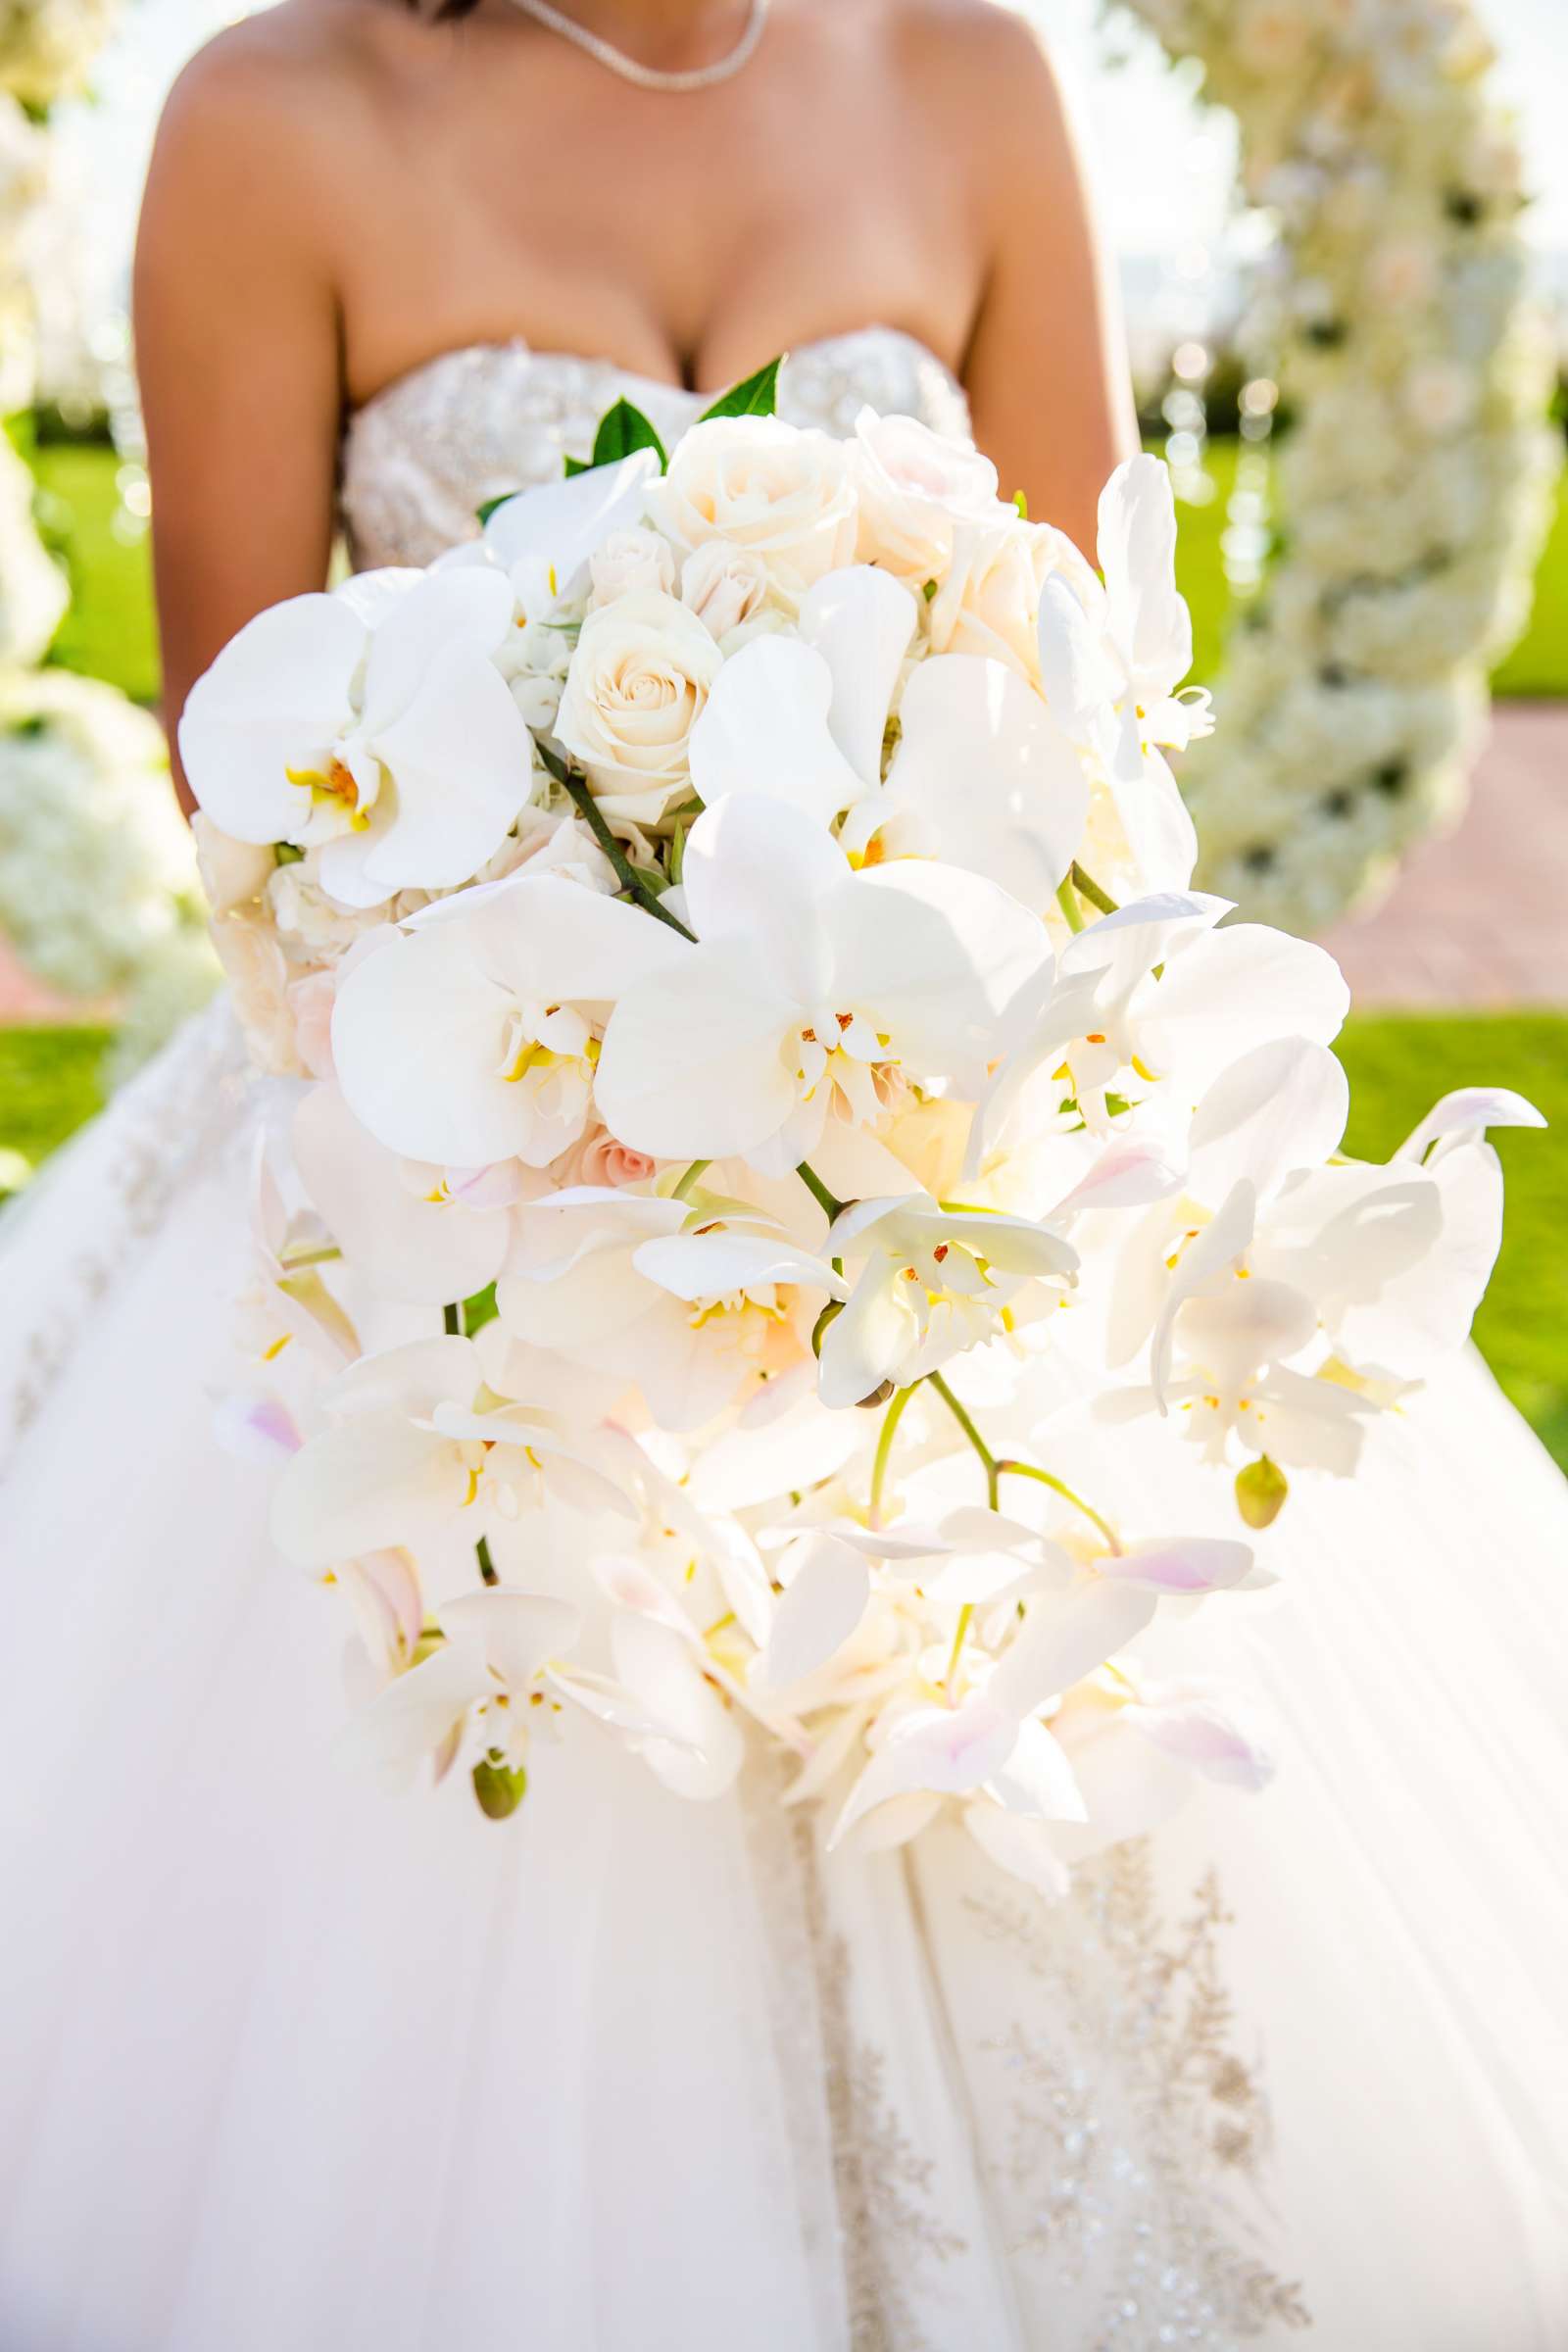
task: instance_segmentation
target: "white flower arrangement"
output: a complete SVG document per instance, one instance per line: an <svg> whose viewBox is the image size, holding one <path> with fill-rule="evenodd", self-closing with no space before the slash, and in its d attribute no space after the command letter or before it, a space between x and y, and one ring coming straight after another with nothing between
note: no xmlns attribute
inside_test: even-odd
<svg viewBox="0 0 1568 2352"><path fill-rule="evenodd" d="M1555 369L1549 334L1529 294L1525 172L1515 131L1488 86L1493 51L1470 0L1125 0L1173 55L1200 61L1207 92L1240 120L1245 198L1273 215L1280 233L1245 340L1293 419L1278 464L1284 541L1257 600L1243 610L1220 687L1225 730L1184 764L1181 783L1203 832L1202 881L1268 918L1314 931L1388 885L1400 850L1458 813L1476 745L1488 668L1524 625L1561 451L1544 418Z"/></svg>
<svg viewBox="0 0 1568 2352"><path fill-rule="evenodd" d="M162 731L154 720L111 687L59 670L0 674L0 931L36 977L65 994L87 1001L119 1000L128 1028L114 1068L122 1075L211 994L219 974L201 920L202 894L193 845L173 800Z"/></svg>
<svg viewBox="0 0 1568 2352"><path fill-rule="evenodd" d="M122 0L0 0L0 89L30 109L42 112L63 96L78 93L84 87L93 62L119 20Z"/></svg>
<svg viewBox="0 0 1568 2352"><path fill-rule="evenodd" d="M68 582L33 527L33 477L0 435L0 933L38 978L71 997L113 1004L120 1026L108 1072L116 1082L140 1063L210 995L220 975L199 913L201 896L193 847L172 798L162 733L153 721L109 686L55 670L37 670L68 606ZM119 0L0 0L0 412L18 408L32 396L35 325L28 264L28 234L49 188L48 108L83 86L93 59L119 14Z"/></svg>
<svg viewBox="0 0 1568 2352"><path fill-rule="evenodd" d="M394 1783L462 1766L490 1817L521 1802L534 1740L617 1739L682 1795L717 1796L760 1738L796 1759L790 1801L824 1805L834 1838L889 1845L954 1813L1000 1864L1051 1892L1073 1857L1166 1812L1198 1777L1259 1788L1270 1759L1248 1697L1155 1679L1135 1652L1156 1616L1266 1579L1254 1544L1299 1476L1352 1475L1370 1428L1466 1330L1499 1239L1500 1175L1484 1128L1538 1119L1510 1095L1449 1097L1386 1168L1342 1156L1348 1087L1331 1048L1348 997L1331 957L1190 889L1196 839L1161 751L1202 735L1165 469L1135 459L1103 496L1098 575L1060 533L1004 506L983 459L866 410L848 447L775 420L771 369L732 393L666 460L646 420L619 403L585 471L499 506L478 545L263 612L194 688L181 728L219 944L261 1065L295 1077L289 1165L259 1155L242 1383L220 1409L229 1444L276 1465L275 1541L350 1605L354 1751ZM1136 1446L1185 1443L1213 1478L1207 1524L1150 1524ZM1085 1418L1124 1433L1085 1478Z"/></svg>

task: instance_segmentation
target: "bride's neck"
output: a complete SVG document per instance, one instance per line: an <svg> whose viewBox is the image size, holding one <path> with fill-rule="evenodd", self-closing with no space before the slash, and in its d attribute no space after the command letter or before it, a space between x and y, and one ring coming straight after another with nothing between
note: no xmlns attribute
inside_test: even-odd
<svg viewBox="0 0 1568 2352"><path fill-rule="evenodd" d="M674 70L710 62L711 54L733 40L748 13L749 0L554 0L554 5L587 30L633 53L644 64Z"/></svg>

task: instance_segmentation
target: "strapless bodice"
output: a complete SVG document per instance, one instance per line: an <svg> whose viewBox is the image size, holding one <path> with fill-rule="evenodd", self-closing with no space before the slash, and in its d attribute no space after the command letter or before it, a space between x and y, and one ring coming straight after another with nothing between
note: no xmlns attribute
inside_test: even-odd
<svg viewBox="0 0 1568 2352"><path fill-rule="evenodd" d="M560 476L564 456L587 458L599 417L622 395L643 410L668 446L695 422L713 397L626 371L612 363L534 350L518 340L451 351L398 378L351 416L344 437L341 485L342 516L355 568L422 563L476 531L475 511L488 499ZM791 422L848 435L864 404L886 415L910 415L946 436L967 440L970 429L967 402L953 372L924 345L903 330L875 325L805 345L787 359L779 378L778 412Z"/></svg>

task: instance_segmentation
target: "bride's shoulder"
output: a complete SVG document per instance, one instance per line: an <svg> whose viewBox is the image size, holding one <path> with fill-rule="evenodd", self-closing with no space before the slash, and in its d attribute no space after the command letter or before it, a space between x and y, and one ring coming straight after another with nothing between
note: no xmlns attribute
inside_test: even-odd
<svg viewBox="0 0 1568 2352"><path fill-rule="evenodd" d="M1042 32L1008 0L884 0L888 23L912 74L926 82L949 126L979 154L990 158L1002 179L1011 182L1022 155L1028 157L1030 181L1037 184L1056 153L1065 158L1069 145L1061 91Z"/></svg>
<svg viewBox="0 0 1568 2352"><path fill-rule="evenodd" d="M417 34L417 21L391 0L283 0L226 26L199 49L180 73L166 102L158 138L163 154L215 163L221 157L231 172L264 162L274 186L311 173L312 164L352 148L358 127L369 128L381 87L405 68L404 54Z"/></svg>
<svg viewBox="0 0 1568 2352"><path fill-rule="evenodd" d="M1004 136L1010 124L1039 130L1042 114L1054 115L1059 108L1059 92L1047 49L1037 26L1006 0L884 0L887 24L910 72L926 80L951 111Z"/></svg>

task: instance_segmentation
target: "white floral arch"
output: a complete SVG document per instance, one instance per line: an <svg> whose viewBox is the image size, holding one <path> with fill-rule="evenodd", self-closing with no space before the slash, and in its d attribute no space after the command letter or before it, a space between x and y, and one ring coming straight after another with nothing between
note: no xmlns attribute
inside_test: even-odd
<svg viewBox="0 0 1568 2352"><path fill-rule="evenodd" d="M1488 667L1524 623L1561 445L1544 421L1554 369L1550 337L1528 293L1524 170L1516 133L1490 87L1494 51L1471 0L1124 0L1171 55L1202 64L1205 93L1240 122L1243 199L1268 209L1279 230L1244 334L1253 368L1276 385L1290 428L1280 439L1276 490L1283 530L1259 594L1242 607L1219 686L1222 726L1185 760L1182 780L1202 839L1200 880L1263 919L1310 931L1385 886L1403 848L1458 811L1486 709Z"/></svg>
<svg viewBox="0 0 1568 2352"><path fill-rule="evenodd" d="M70 999L119 998L122 1023L110 1075L122 1076L210 993L218 975L203 924L193 849L169 789L167 758L159 725L108 684L40 666L69 598L65 576L41 545L32 518L32 477L0 429L0 938L32 974ZM120 15L120 0L0 0L0 418L33 398L33 297L29 236L38 211L51 200L49 112L58 100L87 87L95 59Z"/></svg>

